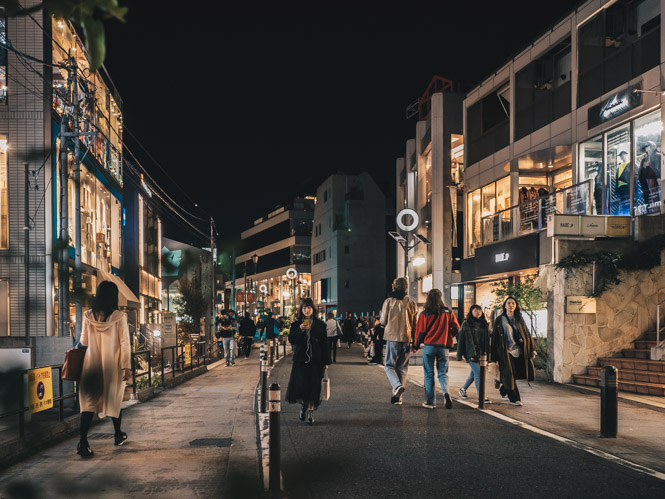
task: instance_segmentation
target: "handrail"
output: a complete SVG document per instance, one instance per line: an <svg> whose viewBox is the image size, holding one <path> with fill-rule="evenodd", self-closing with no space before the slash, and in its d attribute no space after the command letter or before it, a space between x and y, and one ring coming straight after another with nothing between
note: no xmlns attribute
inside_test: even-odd
<svg viewBox="0 0 665 499"><path fill-rule="evenodd" d="M139 351L133 352L131 354L132 386L133 394L136 394L136 380L137 376L142 377L147 374L148 378L148 386L151 386L151 370L152 366L151 361L151 350L143 350ZM136 372L136 365L135 358L139 356L147 353L148 366L147 371Z"/></svg>
<svg viewBox="0 0 665 499"><path fill-rule="evenodd" d="M74 405L78 405L78 392L76 384L79 382L74 382L74 389L71 393L64 394L64 385L62 375L63 364L56 364L28 369L21 369L4 372L0 372L0 379L4 377L14 377L19 378L20 389L16 391L19 393L18 400L18 408L12 411L0 414L0 419L11 416L19 415L19 437L23 438L25 434L25 412L30 409L25 406L23 381L23 377L27 375L30 370L47 368L56 369L58 372L58 397L53 397L53 403L58 402L58 409L59 421L64 421L64 400L71 398L75 399ZM6 382L2 381L3 385Z"/></svg>
<svg viewBox="0 0 665 499"><path fill-rule="evenodd" d="M525 233L542 230L547 227L547 220L542 217L543 210L547 210L546 204L552 205L551 200L574 189L579 189L586 184L588 189L585 214L590 214L592 205L592 185L593 179L589 179L584 181L553 192L535 199L516 204L485 216L481 216L480 225L480 247L498 241L486 242L485 230L487 223L496 220L505 221L511 224L509 231L515 237L520 237L520 232ZM535 220L526 220L530 225L532 221L537 221L537 228L533 228L525 231L521 226L525 221L520 219L523 213L533 211L534 206L536 206L535 215ZM498 240L499 241L504 239L503 227L500 222L497 229L499 229ZM513 217L511 212L515 209L519 217ZM515 219L520 223L512 224ZM555 206L552 212L558 212Z"/></svg>

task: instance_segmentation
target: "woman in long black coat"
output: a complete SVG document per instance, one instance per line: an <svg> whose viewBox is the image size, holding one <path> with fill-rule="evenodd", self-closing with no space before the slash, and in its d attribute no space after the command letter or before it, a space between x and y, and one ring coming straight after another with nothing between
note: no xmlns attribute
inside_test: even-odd
<svg viewBox="0 0 665 499"><path fill-rule="evenodd" d="M306 298L301 301L299 312L290 329L289 340L293 348L293 364L290 378L286 394L286 400L290 403L300 403L302 407L298 418L312 425L314 421L312 412L317 408L321 401L321 384L325 371L331 362L327 339L326 324L316 317L316 310L313 302L310 298Z"/></svg>

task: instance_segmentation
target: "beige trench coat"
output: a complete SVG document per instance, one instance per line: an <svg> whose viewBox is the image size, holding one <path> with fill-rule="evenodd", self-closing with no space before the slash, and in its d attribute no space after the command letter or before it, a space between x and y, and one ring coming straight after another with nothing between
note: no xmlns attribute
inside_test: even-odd
<svg viewBox="0 0 665 499"><path fill-rule="evenodd" d="M131 369L129 332L126 313L115 310L106 322L96 321L91 309L84 313L80 343L88 347L84 359L80 388L80 402L81 412L96 412L102 416L119 417L125 386L122 369Z"/></svg>

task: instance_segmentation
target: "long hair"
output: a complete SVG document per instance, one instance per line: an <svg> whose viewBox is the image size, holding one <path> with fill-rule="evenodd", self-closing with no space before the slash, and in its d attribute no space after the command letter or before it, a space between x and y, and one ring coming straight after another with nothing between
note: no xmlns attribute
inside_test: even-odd
<svg viewBox="0 0 665 499"><path fill-rule="evenodd" d="M470 308L466 318L466 321L472 324L478 322L484 325L484 326L488 326L488 324L484 313L483 313L482 309L479 304L474 304ZM473 314L473 310L477 309L481 311L481 315L480 318L476 318Z"/></svg>
<svg viewBox="0 0 665 499"><path fill-rule="evenodd" d="M311 318L315 320L318 316L318 312L316 306L311 298L302 298L300 304L298 312L298 319L302 321L305 317L302 310L306 306L312 307L313 312Z"/></svg>
<svg viewBox="0 0 665 499"><path fill-rule="evenodd" d="M435 315L440 313L443 311L448 311L448 309L445 305L442 298L442 292L438 289L434 288L429 291L427 297L426 302L424 308L424 312L431 315Z"/></svg>
<svg viewBox="0 0 665 499"><path fill-rule="evenodd" d="M511 299L516 302L516 307L514 312L514 316L518 319L522 319L521 309L519 305L519 302L514 297L510 296L508 296L504 301L502 308L502 315L506 315L506 302Z"/></svg>
<svg viewBox="0 0 665 499"><path fill-rule="evenodd" d="M102 314L104 315L104 320L106 321L114 311L118 309L118 288L112 281L102 281L97 287L92 309L96 319Z"/></svg>

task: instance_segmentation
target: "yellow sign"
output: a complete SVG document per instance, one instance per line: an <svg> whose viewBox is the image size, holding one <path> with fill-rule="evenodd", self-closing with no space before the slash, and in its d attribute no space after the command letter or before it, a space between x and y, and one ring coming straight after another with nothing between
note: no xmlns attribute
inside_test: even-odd
<svg viewBox="0 0 665 499"><path fill-rule="evenodd" d="M184 347L184 365L191 364L191 345L189 344L185 344Z"/></svg>
<svg viewBox="0 0 665 499"><path fill-rule="evenodd" d="M53 389L51 367L47 368L41 368L28 370L29 409L29 413L36 413L53 407Z"/></svg>

